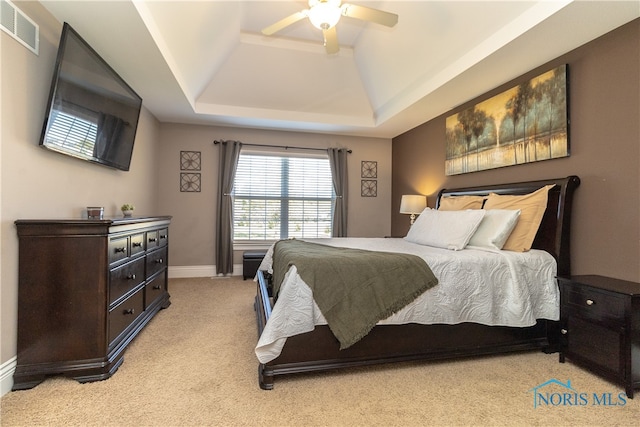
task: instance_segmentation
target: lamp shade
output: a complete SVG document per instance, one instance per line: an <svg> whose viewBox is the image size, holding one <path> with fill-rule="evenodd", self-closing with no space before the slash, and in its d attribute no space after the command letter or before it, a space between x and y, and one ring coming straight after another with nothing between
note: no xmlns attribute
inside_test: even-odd
<svg viewBox="0 0 640 427"><path fill-rule="evenodd" d="M426 207L426 196L422 195L403 195L401 201L400 209L400 213L405 214L418 214L422 212Z"/></svg>

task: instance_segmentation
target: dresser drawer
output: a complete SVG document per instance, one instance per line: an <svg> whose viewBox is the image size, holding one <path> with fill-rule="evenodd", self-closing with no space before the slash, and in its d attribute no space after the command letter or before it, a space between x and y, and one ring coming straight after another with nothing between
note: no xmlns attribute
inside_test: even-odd
<svg viewBox="0 0 640 427"><path fill-rule="evenodd" d="M112 309L109 313L109 343L113 342L123 331L143 313L144 305L144 296L143 289L141 289Z"/></svg>
<svg viewBox="0 0 640 427"><path fill-rule="evenodd" d="M166 281L165 279L165 275L161 274L156 276L149 282L145 286L144 292L145 294L145 310L150 306L160 297L166 292L165 285Z"/></svg>
<svg viewBox="0 0 640 427"><path fill-rule="evenodd" d="M145 234L143 233L138 233L140 234L135 234L130 237L131 247L131 256L144 252L146 248L145 245Z"/></svg>
<svg viewBox="0 0 640 427"><path fill-rule="evenodd" d="M150 231L146 232L146 238L147 250L151 250L159 246L158 230L152 230L154 231Z"/></svg>
<svg viewBox="0 0 640 427"><path fill-rule="evenodd" d="M118 267L110 271L110 278L109 297L110 305L116 302L143 282L145 277L145 262L143 258L140 258L136 260Z"/></svg>
<svg viewBox="0 0 640 427"><path fill-rule="evenodd" d="M621 323L624 322L625 304L625 299L617 294L601 292L585 286L579 287L569 285L565 285L565 291L563 297L563 304L567 308L585 318L600 321L612 321Z"/></svg>
<svg viewBox="0 0 640 427"><path fill-rule="evenodd" d="M152 276L166 267L167 253L167 247L165 247L154 251L147 253L146 260L146 277L148 278Z"/></svg>
<svg viewBox="0 0 640 427"><path fill-rule="evenodd" d="M166 228L158 230L158 242L159 246L166 246L168 243L168 228Z"/></svg>
<svg viewBox="0 0 640 427"><path fill-rule="evenodd" d="M129 236L121 236L119 237L114 237L109 239L108 247L109 253L109 263L112 264L123 260L127 258L129 254Z"/></svg>

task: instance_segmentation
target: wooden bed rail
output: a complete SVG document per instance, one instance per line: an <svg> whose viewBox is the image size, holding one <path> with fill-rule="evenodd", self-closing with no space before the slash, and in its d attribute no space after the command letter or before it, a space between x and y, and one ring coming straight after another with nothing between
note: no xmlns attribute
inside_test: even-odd
<svg viewBox="0 0 640 427"><path fill-rule="evenodd" d="M257 276L258 279L257 284L257 293L254 308L256 311L258 331L258 336L261 335L267 322L271 315L272 307L269 297L268 284L264 272L260 272Z"/></svg>

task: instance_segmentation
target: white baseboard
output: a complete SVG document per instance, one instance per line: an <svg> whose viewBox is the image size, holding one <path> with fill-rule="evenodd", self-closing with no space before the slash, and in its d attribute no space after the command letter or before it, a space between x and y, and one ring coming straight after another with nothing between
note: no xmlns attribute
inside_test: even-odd
<svg viewBox="0 0 640 427"><path fill-rule="evenodd" d="M169 266L168 271L168 278L180 278L203 277L216 277L217 275L215 265L204 265L200 266ZM232 276L243 275L243 268L242 264L234 264Z"/></svg>
<svg viewBox="0 0 640 427"><path fill-rule="evenodd" d="M15 370L17 362L17 358L15 356L0 366L0 397L11 391L13 384L13 374Z"/></svg>

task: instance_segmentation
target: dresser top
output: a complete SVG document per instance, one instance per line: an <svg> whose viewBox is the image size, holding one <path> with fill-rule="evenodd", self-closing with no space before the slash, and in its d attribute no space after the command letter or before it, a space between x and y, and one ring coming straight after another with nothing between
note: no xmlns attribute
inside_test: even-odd
<svg viewBox="0 0 640 427"><path fill-rule="evenodd" d="M169 226L172 216L155 216L137 217L133 217L118 217L99 219L21 219L15 221L19 236L34 236L53 235L76 234L94 234L103 235L115 232L121 232L140 228Z"/></svg>
<svg viewBox="0 0 640 427"><path fill-rule="evenodd" d="M170 220L172 216L129 216L131 217L118 216L114 217L105 217L102 219L91 219L71 218L49 219L19 219L15 221L16 225L26 224L24 225L35 224L99 224L120 225L161 220Z"/></svg>
<svg viewBox="0 0 640 427"><path fill-rule="evenodd" d="M573 275L575 276L563 277L557 277L561 281L568 281L576 284L580 284L614 292L634 296L640 296L640 283L618 279L596 275Z"/></svg>

